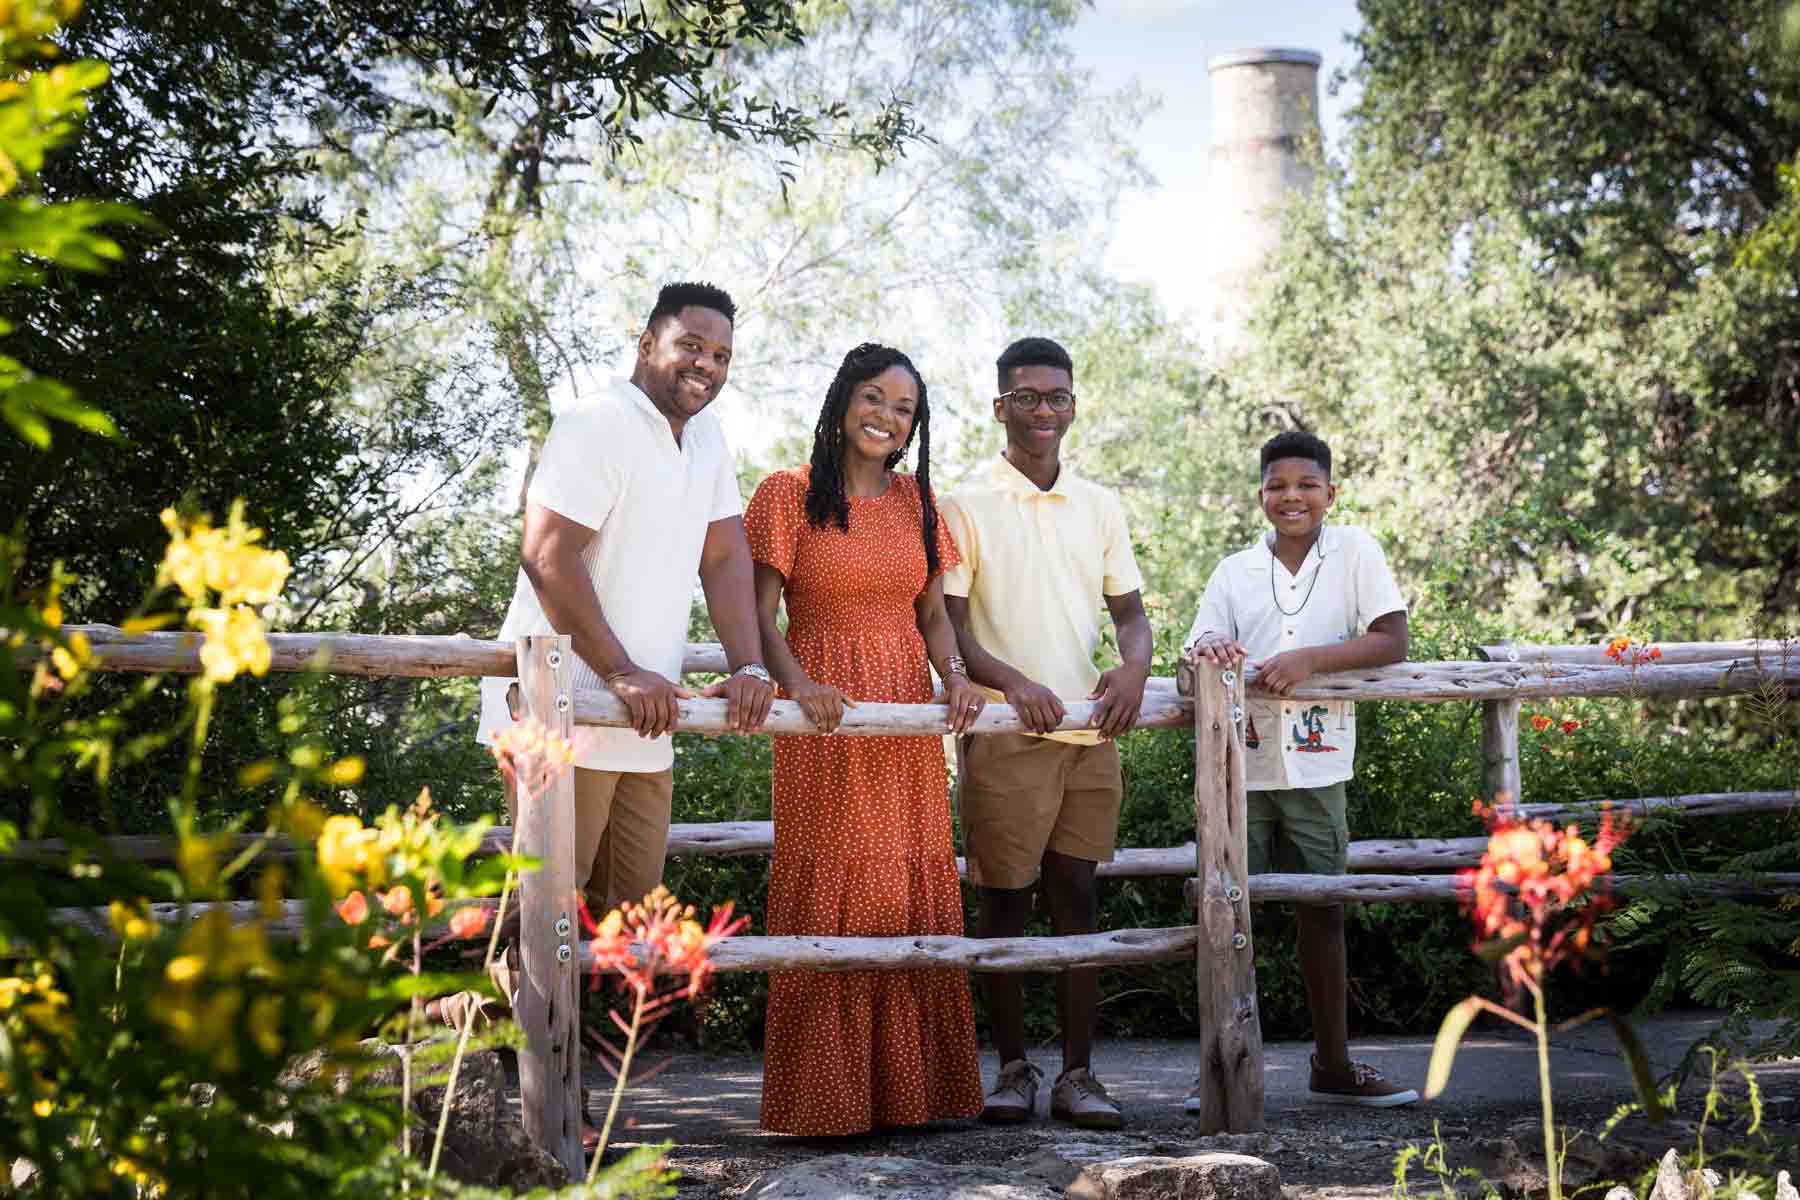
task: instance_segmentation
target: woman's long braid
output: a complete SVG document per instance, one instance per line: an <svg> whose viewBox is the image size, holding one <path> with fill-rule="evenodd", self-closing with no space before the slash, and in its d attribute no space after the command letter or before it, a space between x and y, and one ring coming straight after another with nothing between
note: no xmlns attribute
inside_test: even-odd
<svg viewBox="0 0 1800 1200"><path fill-rule="evenodd" d="M832 524L847 534L849 527L849 506L842 474L843 422L853 382L848 375L851 358L864 348L860 346L848 356L829 388L814 431L809 487L805 499L805 509L809 524L820 530Z"/></svg>
<svg viewBox="0 0 1800 1200"><path fill-rule="evenodd" d="M879 344L864 343L849 351L827 392L814 432L810 479L804 507L810 525L822 529L831 524L848 533L850 510L843 477L844 420L854 386L900 364L912 374L918 387L918 403L912 428L905 443L886 457L885 466L891 470L902 460L916 436L920 446L915 478L921 503L921 525L929 580L941 568L937 545L938 513L929 488L929 406L926 386L918 370L903 352Z"/></svg>

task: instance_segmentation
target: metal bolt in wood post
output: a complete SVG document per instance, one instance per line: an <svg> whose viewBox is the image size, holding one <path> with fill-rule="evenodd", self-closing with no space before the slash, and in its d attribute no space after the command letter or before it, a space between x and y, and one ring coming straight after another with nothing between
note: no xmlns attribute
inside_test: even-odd
<svg viewBox="0 0 1800 1200"><path fill-rule="evenodd" d="M572 932L559 934L559 919L571 923L576 916L573 773L563 770L544 794L518 796L518 853L541 860L540 868L523 874L520 882L521 976L514 1015L526 1039L518 1055L523 1126L528 1137L560 1160L573 1182L583 1177L585 1165L581 1145L580 1052L577 982L578 959ZM569 636L547 635L518 639L517 666L525 715L567 741L573 729L570 670L573 654Z"/></svg>
<svg viewBox="0 0 1800 1200"><path fill-rule="evenodd" d="M1204 665L1196 669L1194 684L1196 854L1198 871L1197 923L1199 927L1197 973L1200 1049L1200 1132L1255 1132L1264 1126L1264 1057L1258 1010L1247 879L1245 753L1242 740L1243 684L1240 672Z"/></svg>

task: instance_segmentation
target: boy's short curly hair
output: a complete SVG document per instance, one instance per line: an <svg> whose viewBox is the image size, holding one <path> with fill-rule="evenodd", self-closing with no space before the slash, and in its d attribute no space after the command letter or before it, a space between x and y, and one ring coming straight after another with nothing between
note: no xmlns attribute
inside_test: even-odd
<svg viewBox="0 0 1800 1200"><path fill-rule="evenodd" d="M1259 474L1266 472L1271 463L1288 458L1300 458L1316 462L1328 478L1332 472L1332 455L1329 445L1316 435L1306 431L1292 430L1281 433L1270 439L1262 447L1260 453Z"/></svg>
<svg viewBox="0 0 1800 1200"><path fill-rule="evenodd" d="M1025 366L1047 366L1061 369L1069 373L1072 381L1074 375L1072 359L1064 347L1052 339L1041 337L1027 337L1013 342L1004 350L996 361L998 387L1002 391L1009 389L1011 369Z"/></svg>

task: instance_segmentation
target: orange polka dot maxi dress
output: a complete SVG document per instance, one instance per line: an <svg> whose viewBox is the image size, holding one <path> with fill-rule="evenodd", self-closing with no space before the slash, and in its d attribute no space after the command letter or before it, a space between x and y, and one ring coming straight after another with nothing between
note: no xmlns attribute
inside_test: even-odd
<svg viewBox="0 0 1800 1200"><path fill-rule="evenodd" d="M960 935L963 931L960 885L955 867L942 743L937 737L775 736L773 814L775 837L765 925L771 935ZM766 1020L762 1128L805 1136L845 1135L979 1114L983 1101L968 974L944 969L829 973L771 972ZM850 498L850 531L812 528L803 511L810 468L777 472L759 485L744 518L754 559L784 574L789 647L812 679L842 688L854 701L925 703L933 697L927 654L912 605L927 583L918 487L910 475L894 474L880 497ZM941 570L961 560L942 523L937 531Z"/></svg>

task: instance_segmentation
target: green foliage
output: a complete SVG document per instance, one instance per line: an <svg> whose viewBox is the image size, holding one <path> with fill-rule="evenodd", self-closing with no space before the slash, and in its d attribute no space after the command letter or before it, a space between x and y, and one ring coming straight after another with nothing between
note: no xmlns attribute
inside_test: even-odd
<svg viewBox="0 0 1800 1200"><path fill-rule="evenodd" d="M1414 0L1367 3L1342 160L1324 164L1320 193L1291 211L1287 240L1252 324L1253 347L1225 371L1232 411L1256 414L1280 397L1278 421L1318 429L1340 453L1342 481L1393 540L1401 577L1425 576L1445 539L1458 543L1506 510L1567 515L1629 553L1624 561L1564 529L1495 530L1460 560L1469 601L1517 626L1597 637L1633 620L1654 620L1666 636L1738 636L1750 618L1792 616L1800 589L1799 409L1791 383L1800 310L1790 269L1759 271L1733 265L1743 239L1766 227L1787 201L1781 173L1800 141L1800 61L1779 46L1777 12L1756 0L1697 6L1662 0L1622 10L1601 0L1444 9Z"/></svg>

